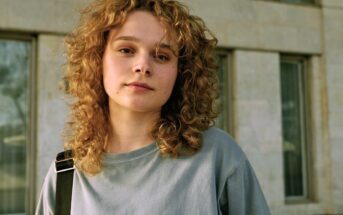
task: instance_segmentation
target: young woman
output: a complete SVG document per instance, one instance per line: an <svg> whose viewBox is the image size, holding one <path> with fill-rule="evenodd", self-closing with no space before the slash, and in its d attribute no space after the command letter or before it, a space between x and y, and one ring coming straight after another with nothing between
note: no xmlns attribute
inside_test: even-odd
<svg viewBox="0 0 343 215"><path fill-rule="evenodd" d="M254 173L246 157L229 135L218 129L212 127L216 114L214 105L217 94L217 84L213 52L217 41L208 30L200 18L189 14L188 8L173 0L97 0L83 11L80 24L66 39L68 54L68 67L65 78L67 83L66 93L76 98L71 106L72 118L67 131L72 131L66 141L66 148L73 150L73 158L76 166L72 191L71 214L145 214L154 215L206 214L261 215L270 213ZM52 165L45 180L37 209L36 214L55 214L56 174Z"/></svg>

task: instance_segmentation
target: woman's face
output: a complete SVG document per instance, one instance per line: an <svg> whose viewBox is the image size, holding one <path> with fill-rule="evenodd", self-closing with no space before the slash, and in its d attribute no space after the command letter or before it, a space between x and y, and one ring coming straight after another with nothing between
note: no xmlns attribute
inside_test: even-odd
<svg viewBox="0 0 343 215"><path fill-rule="evenodd" d="M150 13L145 11L133 11L127 18L126 22L119 28L112 29L106 46L103 58L103 79L105 90L109 97L110 111L128 110L138 112L160 112L162 107L168 100L172 92L177 75L178 57L174 54L178 52L175 39L166 36L166 27L154 16Z"/></svg>

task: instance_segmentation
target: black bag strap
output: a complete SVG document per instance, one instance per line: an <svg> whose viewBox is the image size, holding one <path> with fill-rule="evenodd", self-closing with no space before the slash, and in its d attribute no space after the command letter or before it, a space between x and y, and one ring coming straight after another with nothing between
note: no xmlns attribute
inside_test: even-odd
<svg viewBox="0 0 343 215"><path fill-rule="evenodd" d="M57 154L55 162L55 168L57 175L56 189L55 212L56 215L70 215L71 204L72 190L73 182L74 166L73 155L71 150L67 150Z"/></svg>

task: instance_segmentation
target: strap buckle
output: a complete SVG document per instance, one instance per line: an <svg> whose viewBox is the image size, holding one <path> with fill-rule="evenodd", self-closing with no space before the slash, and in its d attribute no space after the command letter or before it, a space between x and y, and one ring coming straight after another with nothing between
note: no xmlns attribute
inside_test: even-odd
<svg viewBox="0 0 343 215"><path fill-rule="evenodd" d="M56 160L55 163L55 172L58 173L63 172L70 171L75 169L74 162L72 158L68 158L66 159L60 160Z"/></svg>
<svg viewBox="0 0 343 215"><path fill-rule="evenodd" d="M75 169L74 162L71 150L67 150L59 153L58 154L55 161L55 172L58 173L63 172L70 171Z"/></svg>

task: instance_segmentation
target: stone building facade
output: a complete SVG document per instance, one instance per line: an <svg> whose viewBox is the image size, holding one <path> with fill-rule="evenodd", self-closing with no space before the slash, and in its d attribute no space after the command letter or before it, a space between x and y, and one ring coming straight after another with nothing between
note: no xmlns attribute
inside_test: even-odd
<svg viewBox="0 0 343 215"><path fill-rule="evenodd" d="M218 39L220 53L227 56L225 71L227 74L225 107L227 128L245 152L255 170L273 214L343 214L343 208L343 117L343 0L323 0L310 4L285 3L265 0L182 0L190 8L192 13L202 17ZM29 82L30 96L30 125L27 150L28 158L27 182L31 185L27 188L27 214L31 214L46 172L56 153L62 150L61 132L68 113L59 85L65 60L63 38L73 27L78 19L78 10L90 1L64 0L2 0L0 10L0 41L17 40L30 41L32 49L32 59ZM284 105L281 89L281 70L287 67L287 62L297 62L298 58L303 63L305 74L306 89L302 95L306 97L306 107L303 112L306 123L306 146L302 152L306 160L306 170L303 169L305 179L301 182L307 189L300 198L294 198L286 193L285 151L286 149L283 116Z"/></svg>

